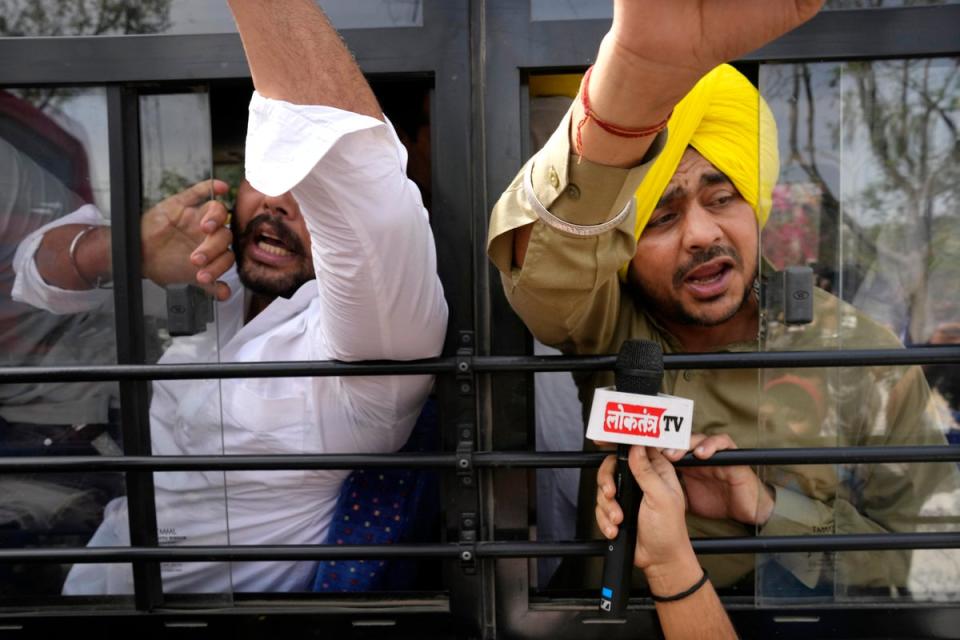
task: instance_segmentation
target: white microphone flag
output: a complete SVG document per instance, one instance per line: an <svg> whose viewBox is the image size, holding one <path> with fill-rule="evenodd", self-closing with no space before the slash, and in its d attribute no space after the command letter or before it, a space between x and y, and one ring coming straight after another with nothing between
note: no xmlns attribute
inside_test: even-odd
<svg viewBox="0 0 960 640"><path fill-rule="evenodd" d="M612 387L595 389L587 431L587 437L596 441L677 449L686 451L689 447L692 429L693 400L662 394L654 396L619 392Z"/></svg>

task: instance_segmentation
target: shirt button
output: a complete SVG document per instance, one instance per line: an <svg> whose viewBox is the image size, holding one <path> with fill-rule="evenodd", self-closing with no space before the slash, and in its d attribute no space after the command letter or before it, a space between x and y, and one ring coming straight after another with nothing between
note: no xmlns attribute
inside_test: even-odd
<svg viewBox="0 0 960 640"><path fill-rule="evenodd" d="M684 370L683 375L684 380L689 382L693 379L694 375L693 371L689 370Z"/></svg>
<svg viewBox="0 0 960 640"><path fill-rule="evenodd" d="M580 189L574 184L570 184L566 189L566 193L569 198L575 201L579 200L581 193Z"/></svg>
<svg viewBox="0 0 960 640"><path fill-rule="evenodd" d="M555 168L551 167L549 171L549 180L551 185L555 188L559 188L560 180Z"/></svg>

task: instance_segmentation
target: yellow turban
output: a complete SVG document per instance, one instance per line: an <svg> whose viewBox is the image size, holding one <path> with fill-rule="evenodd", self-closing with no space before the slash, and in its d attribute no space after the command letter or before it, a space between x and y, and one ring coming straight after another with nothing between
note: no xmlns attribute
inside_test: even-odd
<svg viewBox="0 0 960 640"><path fill-rule="evenodd" d="M730 179L741 195L754 209L761 227L765 224L770 211L772 190L780 174L776 124L770 109L757 90L744 76L730 65L722 64L706 74L678 104L668 122L668 140L636 192L637 213L635 237L639 238L656 205L674 174L687 147L692 146L707 160ZM627 268L624 264L619 275L625 279Z"/></svg>

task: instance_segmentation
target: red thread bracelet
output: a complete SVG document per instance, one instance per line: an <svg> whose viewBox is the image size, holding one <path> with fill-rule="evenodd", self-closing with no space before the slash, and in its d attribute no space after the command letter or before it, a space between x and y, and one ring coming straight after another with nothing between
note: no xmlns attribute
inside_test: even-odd
<svg viewBox="0 0 960 640"><path fill-rule="evenodd" d="M590 66L586 71L583 81L583 86L580 96L581 104L584 111L584 115L577 125L576 136L576 152L582 159L582 129L588 120L593 120L600 128L614 136L628 138L637 138L646 137L660 132L666 127L672 112L661 121L651 126L636 129L622 127L606 121L598 117L591 107L589 95L589 80L594 66Z"/></svg>

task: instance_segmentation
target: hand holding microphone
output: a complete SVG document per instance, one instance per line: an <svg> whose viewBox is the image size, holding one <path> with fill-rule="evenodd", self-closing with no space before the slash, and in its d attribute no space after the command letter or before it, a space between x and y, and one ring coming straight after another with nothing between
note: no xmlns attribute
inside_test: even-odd
<svg viewBox="0 0 960 640"><path fill-rule="evenodd" d="M629 451L629 468L643 495L636 518L638 532L632 560L633 564L655 581L665 575L677 573L678 568L683 572L696 574L690 582L691 585L700 575L685 524L685 505L684 492L672 463L658 449L634 445ZM616 462L616 456L609 456L602 464L598 474L598 492L597 519L604 534L610 539L619 533L618 525L623 521L623 514L615 500L615 487L612 481Z"/></svg>
<svg viewBox="0 0 960 640"><path fill-rule="evenodd" d="M608 546L605 554L601 592L600 609L604 614L614 617L622 616L627 605L637 531L636 520L631 516L638 511L642 493L628 466L629 439L633 434L660 435L665 409L655 406L663 374L662 351L658 344L649 341L628 340L621 347L615 367L615 393L607 399L602 390L596 390L587 437L607 439L602 433L597 437L598 430L619 438L616 460L616 479L615 498L622 507L628 518Z"/></svg>

